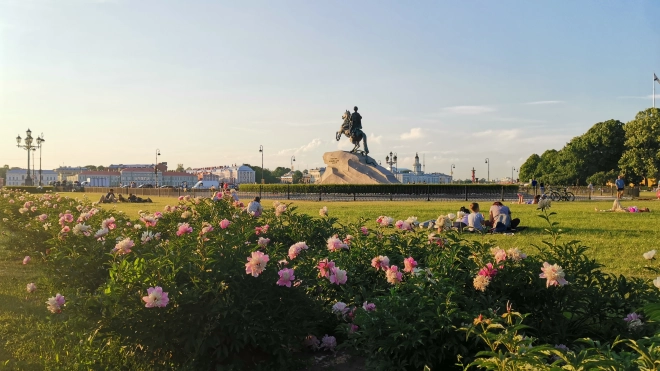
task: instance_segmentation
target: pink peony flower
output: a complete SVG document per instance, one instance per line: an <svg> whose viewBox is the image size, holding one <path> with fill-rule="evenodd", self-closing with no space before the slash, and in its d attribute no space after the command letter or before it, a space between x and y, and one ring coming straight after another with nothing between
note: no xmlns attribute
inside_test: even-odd
<svg viewBox="0 0 660 371"><path fill-rule="evenodd" d="M542 269L541 267L542 273L538 276L541 278L547 278L546 287L559 285L562 286L568 284L564 277L565 275L562 268L556 264L552 265L551 266L548 262L544 262Z"/></svg>
<svg viewBox="0 0 660 371"><path fill-rule="evenodd" d="M376 307L377 306L373 303L368 303L366 300L363 304L363 309L367 311L375 311Z"/></svg>
<svg viewBox="0 0 660 371"><path fill-rule="evenodd" d="M479 271L478 274L479 275L488 277L492 279L497 273L497 269L493 267L492 263L489 263Z"/></svg>
<svg viewBox="0 0 660 371"><path fill-rule="evenodd" d="M256 235L265 234L268 232L269 226L270 225L266 225L259 227L255 227L255 233Z"/></svg>
<svg viewBox="0 0 660 371"><path fill-rule="evenodd" d="M27 265L31 260L30 256L25 256L23 260L23 265Z"/></svg>
<svg viewBox="0 0 660 371"><path fill-rule="evenodd" d="M34 283L30 283L28 284L27 285L27 291L28 293L32 293L36 291L37 288L35 284Z"/></svg>
<svg viewBox="0 0 660 371"><path fill-rule="evenodd" d="M38 216L37 219L40 222L45 222L47 220L48 216L47 214L42 214Z"/></svg>
<svg viewBox="0 0 660 371"><path fill-rule="evenodd" d="M351 246L350 245L353 239L353 236L351 235L346 235L346 236L343 241L347 246Z"/></svg>
<svg viewBox="0 0 660 371"><path fill-rule="evenodd" d="M278 272L279 276L277 283L280 286L284 286L291 287L291 282L295 279L294 270L295 269L285 268Z"/></svg>
<svg viewBox="0 0 660 371"><path fill-rule="evenodd" d="M369 231L367 227L365 226L364 226L360 228L361 233L366 236L369 235Z"/></svg>
<svg viewBox="0 0 660 371"><path fill-rule="evenodd" d="M155 212L154 214L154 218L159 219L163 217L163 214L160 212Z"/></svg>
<svg viewBox="0 0 660 371"><path fill-rule="evenodd" d="M65 226L61 229L61 233L63 234L67 234L66 233L70 232L70 228L69 226Z"/></svg>
<svg viewBox="0 0 660 371"><path fill-rule="evenodd" d="M268 238L259 237L258 242L257 241L258 246L262 247L266 247L270 241L270 239Z"/></svg>
<svg viewBox="0 0 660 371"><path fill-rule="evenodd" d="M401 282L402 280L402 273L401 273L396 265L391 265L386 271L386 277L388 282L392 284L396 284Z"/></svg>
<svg viewBox="0 0 660 371"><path fill-rule="evenodd" d="M276 207L275 214L276 216L280 216L287 210L287 206L284 204L280 204Z"/></svg>
<svg viewBox="0 0 660 371"><path fill-rule="evenodd" d="M210 232L214 230L213 226L212 225L208 223L204 223L200 233L203 235Z"/></svg>
<svg viewBox="0 0 660 371"><path fill-rule="evenodd" d="M334 252L338 251L342 249L348 249L348 245L346 244L335 235L334 235L327 240L327 246L330 251Z"/></svg>
<svg viewBox="0 0 660 371"><path fill-rule="evenodd" d="M52 313L61 313L61 309L62 307L65 303L65 297L58 293L55 297L50 297L46 303L47 305L47 309Z"/></svg>
<svg viewBox="0 0 660 371"><path fill-rule="evenodd" d="M288 252L288 258L292 260L296 258L299 253L303 250L309 249L305 242L299 242L291 246Z"/></svg>
<svg viewBox="0 0 660 371"><path fill-rule="evenodd" d="M371 266L375 268L377 270L381 269L386 271L389 267L389 258L386 256L379 256L374 258L373 258L371 262Z"/></svg>
<svg viewBox="0 0 660 371"><path fill-rule="evenodd" d="M193 228L188 225L190 224L186 223L179 223L178 225L178 229L176 233L177 236L180 236L187 233L191 233L193 232Z"/></svg>
<svg viewBox="0 0 660 371"><path fill-rule="evenodd" d="M73 222L74 218L72 214L68 213L65 213L63 217L66 222L69 223Z"/></svg>
<svg viewBox="0 0 660 371"><path fill-rule="evenodd" d="M145 224L146 227L155 227L157 223L157 219L155 216L151 215L146 215L139 219Z"/></svg>
<svg viewBox="0 0 660 371"><path fill-rule="evenodd" d="M317 268L319 269L319 277L329 277L330 271L335 268L335 263L332 261L328 261L328 259L324 259L318 262Z"/></svg>
<svg viewBox="0 0 660 371"><path fill-rule="evenodd" d="M332 308L332 312L337 314L344 315L350 311L350 309L345 303L341 302L338 302L334 304Z"/></svg>
<svg viewBox="0 0 660 371"><path fill-rule="evenodd" d="M402 229L404 222L403 220L399 220L395 223L395 227L399 229Z"/></svg>
<svg viewBox="0 0 660 371"><path fill-rule="evenodd" d="M116 222L114 217L110 217L110 218L103 220L101 225L101 229L105 229L112 230L116 228Z"/></svg>
<svg viewBox="0 0 660 371"><path fill-rule="evenodd" d="M507 249L506 253L509 258L514 261L519 261L524 259L528 256L527 255L523 253L517 248L512 248L508 250Z"/></svg>
<svg viewBox="0 0 660 371"><path fill-rule="evenodd" d="M320 348L323 348L328 350L333 351L337 345L336 338L333 336L329 336L326 334L322 339Z"/></svg>
<svg viewBox="0 0 660 371"><path fill-rule="evenodd" d="M379 216L376 221L380 226L388 226L392 225L393 221L394 221L393 218L386 216Z"/></svg>
<svg viewBox="0 0 660 371"><path fill-rule="evenodd" d="M264 254L259 251L255 252L251 252L251 257L247 257L248 263L245 264L246 268L246 273L250 274L254 277L258 277L265 269L266 265L269 260L269 256Z"/></svg>
<svg viewBox="0 0 660 371"><path fill-rule="evenodd" d="M225 219L224 219L220 222L220 226L223 230L224 229L228 228L231 223L229 220Z"/></svg>
<svg viewBox="0 0 660 371"><path fill-rule="evenodd" d="M351 333L355 333L359 328L360 327L354 324L350 324L349 332Z"/></svg>
<svg viewBox="0 0 660 371"><path fill-rule="evenodd" d="M127 254L131 252L131 248L135 246L134 242L129 238L125 238L117 243L113 251L119 254L123 255Z"/></svg>
<svg viewBox="0 0 660 371"><path fill-rule="evenodd" d="M409 257L404 259L404 272L411 273L412 273L414 268L418 266L417 262L411 257Z"/></svg>
<svg viewBox="0 0 660 371"><path fill-rule="evenodd" d="M142 300L146 303L145 307L149 308L160 307L166 307L169 301L168 294L167 292L163 292L162 288L159 286L151 287L146 290L148 295L143 297Z"/></svg>
<svg viewBox="0 0 660 371"><path fill-rule="evenodd" d="M496 247L491 250L492 254L493 253L496 263L499 263L506 260L507 256L506 251L498 247Z"/></svg>
<svg viewBox="0 0 660 371"><path fill-rule="evenodd" d="M329 280L330 282L338 285L345 284L347 281L347 272L336 267L331 269L330 274Z"/></svg>

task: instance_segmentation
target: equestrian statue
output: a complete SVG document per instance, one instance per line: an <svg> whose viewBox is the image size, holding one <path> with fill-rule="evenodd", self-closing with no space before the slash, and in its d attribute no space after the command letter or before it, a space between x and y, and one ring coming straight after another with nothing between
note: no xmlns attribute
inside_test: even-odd
<svg viewBox="0 0 660 371"><path fill-rule="evenodd" d="M362 116L357 112L359 107L355 106L354 109L354 113L351 114L349 110L346 110L342 116L343 122L339 131L336 132L336 139L338 142L341 138L342 134L349 138L355 147L349 152L354 153L362 152L366 156L369 152L367 144L367 136L362 130L361 120ZM358 151L362 140L364 143L364 151Z"/></svg>

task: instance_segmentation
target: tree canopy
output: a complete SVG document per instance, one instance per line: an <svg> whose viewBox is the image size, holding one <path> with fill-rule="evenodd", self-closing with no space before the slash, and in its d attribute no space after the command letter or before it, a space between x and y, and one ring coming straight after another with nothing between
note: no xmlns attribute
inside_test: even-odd
<svg viewBox="0 0 660 371"><path fill-rule="evenodd" d="M643 178L658 178L660 167L660 109L649 108L649 109L639 112L636 117L625 125L625 149L618 163L619 166L628 181L638 182Z"/></svg>
<svg viewBox="0 0 660 371"><path fill-rule="evenodd" d="M520 178L524 180L533 179L549 184L582 185L589 183L589 178L598 173L602 173L599 182L607 174L618 171L619 162L626 147L626 125L617 120L608 120L608 121L596 123L583 135L575 137L559 151L553 149L545 151L541 156L533 153L520 168Z"/></svg>

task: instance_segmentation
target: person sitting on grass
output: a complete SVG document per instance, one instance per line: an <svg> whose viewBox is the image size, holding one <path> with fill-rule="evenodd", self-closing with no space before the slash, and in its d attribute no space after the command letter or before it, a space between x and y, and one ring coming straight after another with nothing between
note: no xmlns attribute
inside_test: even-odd
<svg viewBox="0 0 660 371"><path fill-rule="evenodd" d="M110 189L106 196L101 196L99 203L112 203L116 202L116 200L113 189Z"/></svg>
<svg viewBox="0 0 660 371"><path fill-rule="evenodd" d="M121 202L128 202L126 198L124 198L120 193L118 196L118 201Z"/></svg>
<svg viewBox="0 0 660 371"><path fill-rule="evenodd" d="M255 197L254 200L249 203L246 209L247 212L253 216L257 217L261 215L263 211L262 205L260 203L260 197Z"/></svg>
<svg viewBox="0 0 660 371"><path fill-rule="evenodd" d="M457 214L457 216L456 220L453 224L453 228L455 228L459 230L457 231L461 231L468 226L468 217L471 211L463 206L462 206Z"/></svg>
<svg viewBox="0 0 660 371"><path fill-rule="evenodd" d="M485 224L491 227L496 227L498 221L504 224L507 230L512 229L516 229L520 222L520 218L511 219L511 212L508 206L503 205L500 201L494 202L489 211L489 219Z"/></svg>
<svg viewBox="0 0 660 371"><path fill-rule="evenodd" d="M538 204L541 198L541 195L537 195L531 200L526 202L526 204Z"/></svg>
<svg viewBox="0 0 660 371"><path fill-rule="evenodd" d="M473 232L475 231L482 232L486 231L484 227L486 223L484 218L480 212L479 203L471 203L469 207L471 212L468 216L468 225L469 231Z"/></svg>

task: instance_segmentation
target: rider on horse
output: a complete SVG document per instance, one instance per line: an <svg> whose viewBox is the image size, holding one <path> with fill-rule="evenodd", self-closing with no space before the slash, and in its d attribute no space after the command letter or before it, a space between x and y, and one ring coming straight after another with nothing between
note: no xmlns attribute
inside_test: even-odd
<svg viewBox="0 0 660 371"><path fill-rule="evenodd" d="M359 129L361 132L362 128L361 122L362 116L356 111L358 111L358 107L356 106L355 105L354 110L354 111L351 115L351 126L350 130L351 134L352 134L356 133Z"/></svg>

